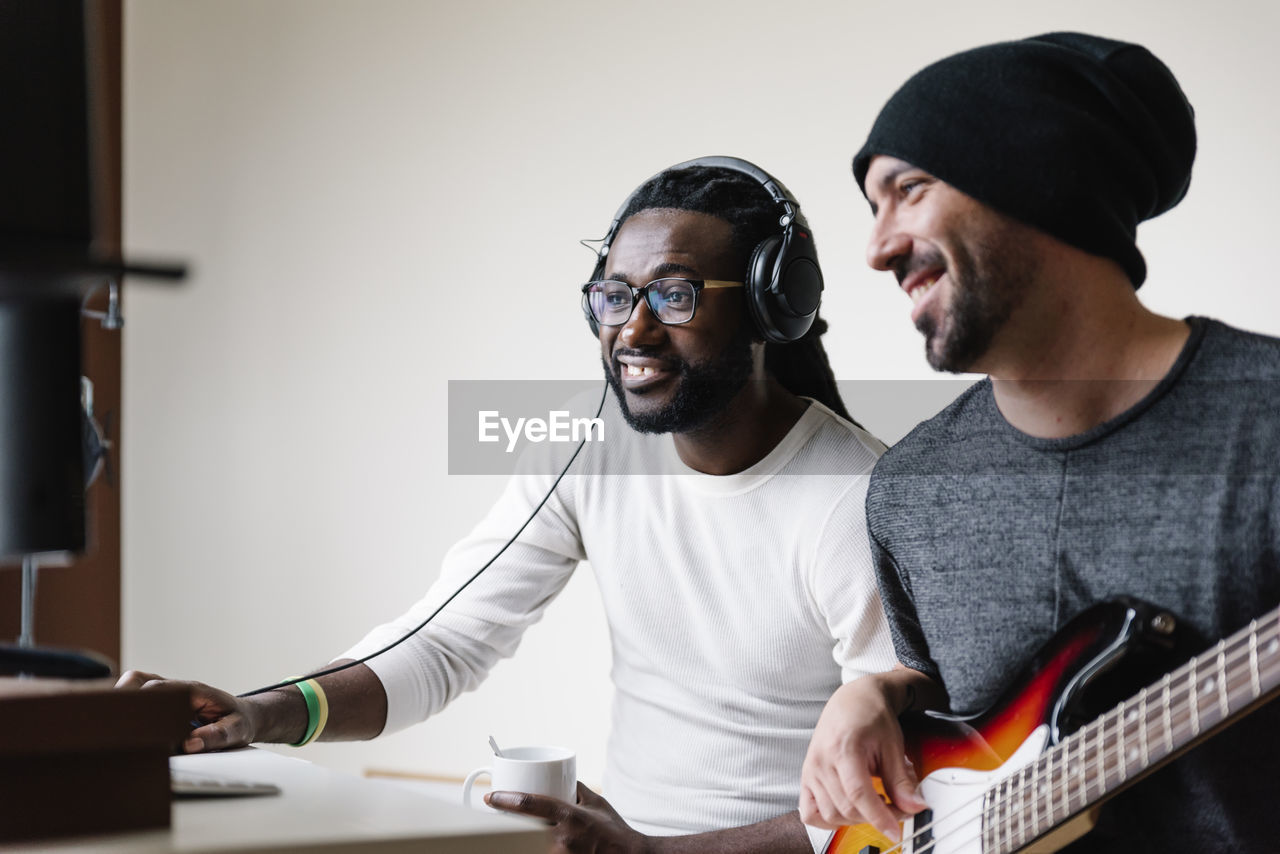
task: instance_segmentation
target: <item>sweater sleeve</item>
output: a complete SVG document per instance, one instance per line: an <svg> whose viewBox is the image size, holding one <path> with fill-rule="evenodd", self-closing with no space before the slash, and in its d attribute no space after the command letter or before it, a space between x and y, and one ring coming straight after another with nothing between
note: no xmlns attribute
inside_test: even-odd
<svg viewBox="0 0 1280 854"><path fill-rule="evenodd" d="M842 681L846 683L866 674L890 670L896 661L877 587L867 533L864 503L869 475L856 475L849 487L831 509L816 543L810 575L810 589L814 604L833 640L833 657L841 669Z"/></svg>
<svg viewBox="0 0 1280 854"><path fill-rule="evenodd" d="M904 665L926 674L941 683L941 678L936 663L929 657L928 646L919 623L907 580L890 552L886 549L872 536L870 540L876 572L876 579L886 611L892 640L898 660Z"/></svg>
<svg viewBox="0 0 1280 854"><path fill-rule="evenodd" d="M574 477L563 479L552 496L510 547L434 618L429 625L398 645L367 662L384 686L389 704L384 734L395 731L430 717L462 692L475 689L498 660L513 655L526 628L539 620L544 610L564 587L578 562L585 558L573 508ZM439 576L423 598L400 617L374 629L340 657L357 659L383 648L421 623L494 556L532 513L555 479L550 476L515 474L488 515L445 555Z"/></svg>

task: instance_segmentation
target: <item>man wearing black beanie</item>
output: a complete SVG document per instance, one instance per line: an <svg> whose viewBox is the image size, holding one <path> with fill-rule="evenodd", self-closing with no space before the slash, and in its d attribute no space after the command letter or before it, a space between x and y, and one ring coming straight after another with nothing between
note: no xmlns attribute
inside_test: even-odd
<svg viewBox="0 0 1280 854"><path fill-rule="evenodd" d="M896 820L930 806L931 818L910 830L987 851L1013 851L1057 829L1072 851L1274 851L1280 775L1280 702L1238 720L1280 684L1280 422L1274 401L1280 385L1280 340L1240 331L1206 318L1173 319L1150 312L1136 297L1147 268L1135 241L1137 223L1169 210L1187 194L1196 144L1194 113L1170 69L1142 46L1076 33L1056 33L973 49L932 64L906 82L884 107L852 166L875 217L867 254L872 267L891 272L912 302L911 321L925 335L926 357L935 369L989 375L891 449L876 466L866 504L881 591L902 668L844 685L827 706L806 758L800 808L806 823L835 825L869 822L896 839ZM1015 679L1042 646L1084 609L1118 596L1138 597L1158 608L1132 611L1139 634L1157 637L1176 624L1179 649L1198 654L1243 628L1243 634L1140 692L1176 661L1116 691L1060 733L1090 721L1076 738L994 789L1016 761L949 806L930 776L922 788L905 752L898 713L930 707L970 715L994 707L1010 718L1030 713ZM1221 719L1231 726L1181 758L1164 763ZM869 785L872 774L883 779L891 804L881 802ZM1001 761L1010 748L983 731Z"/></svg>

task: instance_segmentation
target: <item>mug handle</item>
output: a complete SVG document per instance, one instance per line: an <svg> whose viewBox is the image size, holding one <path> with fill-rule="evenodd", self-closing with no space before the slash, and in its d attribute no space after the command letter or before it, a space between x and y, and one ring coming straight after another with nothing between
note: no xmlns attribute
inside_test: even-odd
<svg viewBox="0 0 1280 854"><path fill-rule="evenodd" d="M492 769L488 767L482 767L471 772L464 781L462 798L464 803L467 807L471 807L471 802L470 797L472 788L475 781L479 776L487 774L492 778Z"/></svg>

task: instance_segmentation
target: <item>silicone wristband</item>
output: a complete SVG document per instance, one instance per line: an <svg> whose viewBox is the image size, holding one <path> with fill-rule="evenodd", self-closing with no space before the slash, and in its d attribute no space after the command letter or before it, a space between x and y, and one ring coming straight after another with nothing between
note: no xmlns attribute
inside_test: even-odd
<svg viewBox="0 0 1280 854"><path fill-rule="evenodd" d="M290 745L300 747L310 743L317 737L322 726L322 718L327 719L327 703L324 699L323 691L315 680L309 679L296 684L302 694L307 707L308 715L308 725L301 740Z"/></svg>

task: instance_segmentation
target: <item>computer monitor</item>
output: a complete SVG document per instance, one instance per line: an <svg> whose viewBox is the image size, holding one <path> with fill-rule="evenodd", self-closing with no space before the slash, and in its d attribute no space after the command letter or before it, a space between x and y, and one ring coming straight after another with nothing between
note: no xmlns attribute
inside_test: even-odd
<svg viewBox="0 0 1280 854"><path fill-rule="evenodd" d="M6 129L0 133L0 556L9 558L36 552L83 550L85 542L84 482L80 414L80 304L86 289L109 274L93 269L112 259L99 249L102 217L96 214L104 174L93 164L95 112L91 49L92 10L84 0L0 0L0 123Z"/></svg>

